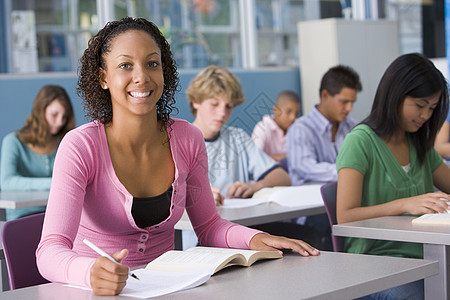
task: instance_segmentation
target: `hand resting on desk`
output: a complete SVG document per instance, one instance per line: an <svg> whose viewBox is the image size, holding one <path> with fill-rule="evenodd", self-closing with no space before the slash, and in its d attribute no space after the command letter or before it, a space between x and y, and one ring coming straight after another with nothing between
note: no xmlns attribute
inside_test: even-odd
<svg viewBox="0 0 450 300"><path fill-rule="evenodd" d="M266 251L277 251L282 252L281 250L285 249L289 249L299 253L303 256L309 256L311 255L316 256L320 254L319 250L318 250L311 246L307 243L301 240L291 239L289 238L262 233L257 233L251 240L249 245L251 250Z"/></svg>
<svg viewBox="0 0 450 300"><path fill-rule="evenodd" d="M226 198L230 199L231 198L250 198L257 190L261 188L260 184L256 182L251 184L238 181L236 181L229 187L226 194ZM216 206L220 206L224 204L225 197L221 194L221 189L212 185L211 188L215 202Z"/></svg>
<svg viewBox="0 0 450 300"><path fill-rule="evenodd" d="M237 181L228 187L227 192L225 197L228 198L248 198L252 197L254 193L264 187L261 183L262 182L246 183L238 181Z"/></svg>
<svg viewBox="0 0 450 300"><path fill-rule="evenodd" d="M449 208L448 201L450 201L450 197L448 194L441 192L434 192L420 195L408 198L398 199L398 201L403 205L405 212L415 215L421 214L436 213L446 213Z"/></svg>

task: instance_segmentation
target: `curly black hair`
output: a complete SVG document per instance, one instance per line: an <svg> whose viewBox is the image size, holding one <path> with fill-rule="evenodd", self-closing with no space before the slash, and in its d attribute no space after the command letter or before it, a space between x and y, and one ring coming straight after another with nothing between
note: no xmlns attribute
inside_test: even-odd
<svg viewBox="0 0 450 300"><path fill-rule="evenodd" d="M170 122L170 113L177 108L173 106L175 103L175 94L178 89L179 79L175 61L173 59L169 44L156 25L142 18L135 18L127 17L117 21L113 21L106 24L105 27L89 40L88 46L80 60L80 65L77 85L77 93L83 100L86 117L91 120L97 120L104 124L111 123L113 114L111 98L109 90L102 89L100 82L100 68L105 69L105 55L110 52L112 40L120 34L129 30L141 30L149 34L155 41L161 50L161 54L164 83L164 87L162 95L157 104L157 118L165 123Z"/></svg>

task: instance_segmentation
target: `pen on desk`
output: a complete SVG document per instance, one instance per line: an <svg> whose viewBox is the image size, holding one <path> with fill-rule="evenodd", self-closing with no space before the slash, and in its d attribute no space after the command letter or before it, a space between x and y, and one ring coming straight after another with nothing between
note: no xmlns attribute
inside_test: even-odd
<svg viewBox="0 0 450 300"><path fill-rule="evenodd" d="M119 264L116 260L101 249L87 239L85 238L83 241L84 243L100 255L105 257L109 259L111 261L115 263ZM128 274L132 277L138 280L140 280L136 275L130 272Z"/></svg>

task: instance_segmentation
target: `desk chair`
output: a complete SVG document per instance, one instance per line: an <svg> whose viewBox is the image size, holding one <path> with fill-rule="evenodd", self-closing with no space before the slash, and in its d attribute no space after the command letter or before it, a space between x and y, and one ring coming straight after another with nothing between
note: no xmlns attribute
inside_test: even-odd
<svg viewBox="0 0 450 300"><path fill-rule="evenodd" d="M337 186L337 182L331 182L326 184L321 187L321 193L324 204L328 217L331 229L333 225L337 224L336 211L336 202ZM344 238L335 236L331 233L332 243L334 252L343 252L344 246Z"/></svg>
<svg viewBox="0 0 450 300"><path fill-rule="evenodd" d="M279 162L280 167L288 173L288 164L286 156L285 158L282 158Z"/></svg>
<svg viewBox="0 0 450 300"><path fill-rule="evenodd" d="M40 241L43 222L45 213L39 213L6 222L2 228L1 235L8 273L10 288L11 290L45 283L49 282L41 276L37 268L35 252Z"/></svg>

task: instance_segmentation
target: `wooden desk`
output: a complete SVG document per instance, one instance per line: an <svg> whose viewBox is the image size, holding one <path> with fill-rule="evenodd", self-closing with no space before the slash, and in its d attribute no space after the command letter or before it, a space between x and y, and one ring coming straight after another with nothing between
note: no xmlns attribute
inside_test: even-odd
<svg viewBox="0 0 450 300"><path fill-rule="evenodd" d="M48 201L49 191L0 191L0 221L6 221L6 209L16 209L28 207L42 206L47 204Z"/></svg>
<svg viewBox="0 0 450 300"><path fill-rule="evenodd" d="M229 267L217 273L201 286L188 290L152 299L259 299L349 299L359 297L389 288L418 280L437 274L438 270L438 263L433 261L349 254L344 253L322 252L320 256L314 257L302 257L297 254L289 254L281 259L257 262L249 268L241 267ZM119 296L112 297L94 296L90 291L66 287L60 284L52 283L1 293L1 300L27 299L31 300L52 299L102 300L137 299Z"/></svg>
<svg viewBox="0 0 450 300"><path fill-rule="evenodd" d="M449 272L448 265L450 257L448 247L450 244L450 226L438 225L412 224L413 216L389 216L342 224L334 225L332 230L334 235L339 236L386 240L402 241L407 242L423 243L424 247L424 259L439 261L440 274L425 279L425 295L427 299L449 299L450 293Z"/></svg>

